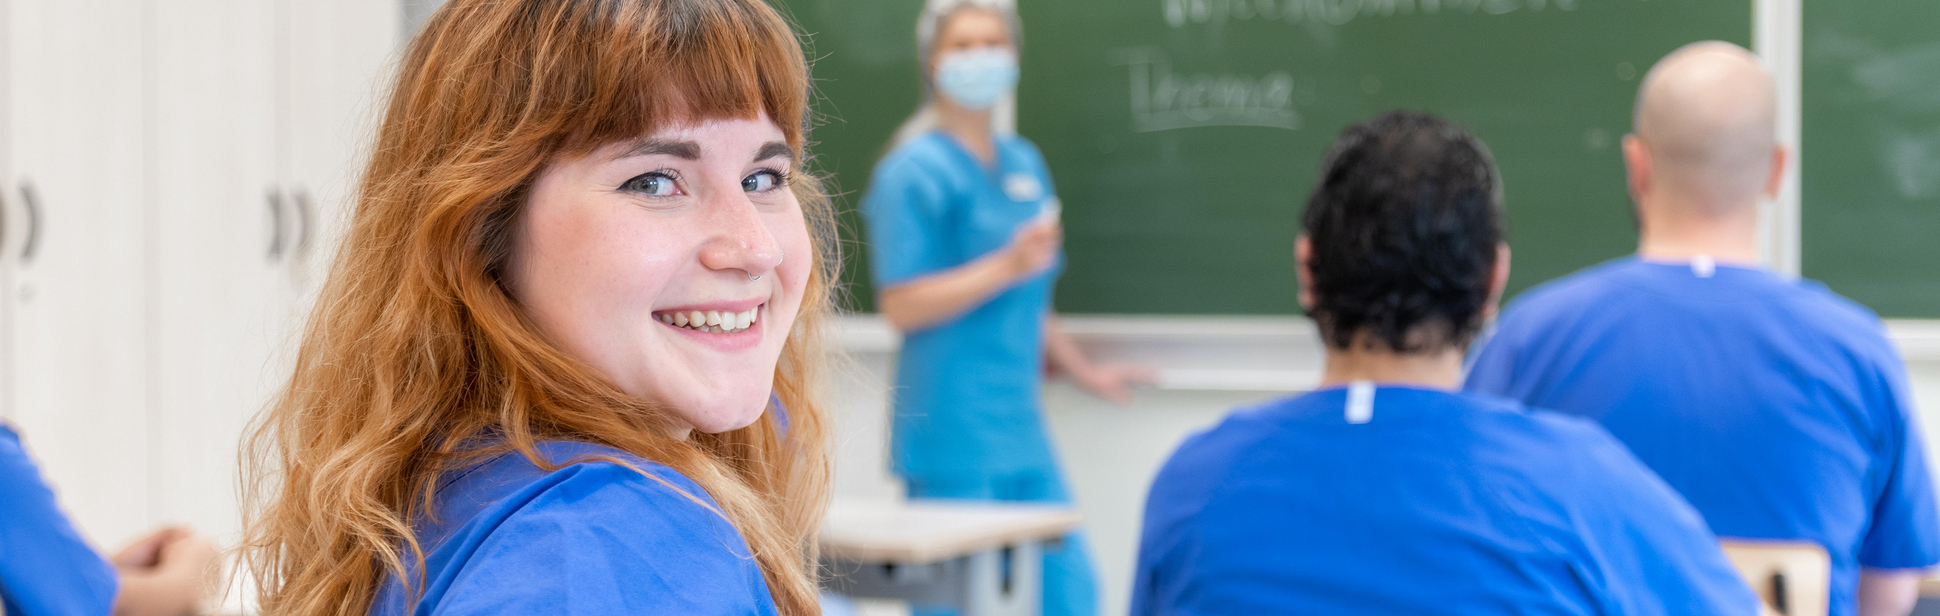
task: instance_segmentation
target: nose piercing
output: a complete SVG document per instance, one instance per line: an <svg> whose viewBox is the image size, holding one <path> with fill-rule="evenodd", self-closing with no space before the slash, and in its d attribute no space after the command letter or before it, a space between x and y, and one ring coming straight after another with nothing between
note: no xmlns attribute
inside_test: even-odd
<svg viewBox="0 0 1940 616"><path fill-rule="evenodd" d="M778 248L778 252L777 267L785 258L785 254ZM748 275L748 281L758 281L763 275Z"/></svg>

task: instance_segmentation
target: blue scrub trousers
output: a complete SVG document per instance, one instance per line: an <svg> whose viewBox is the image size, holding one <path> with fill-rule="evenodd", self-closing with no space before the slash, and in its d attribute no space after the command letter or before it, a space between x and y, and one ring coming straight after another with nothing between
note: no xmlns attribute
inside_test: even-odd
<svg viewBox="0 0 1940 616"><path fill-rule="evenodd" d="M905 477L909 497L915 499L954 499L1069 504L1070 499L1062 478L1054 467L991 476L935 478L927 477ZM1082 533L1072 532L1057 546L1045 546L1043 567L1043 616L1095 616L1097 612L1097 595L1096 582ZM951 616L955 612L948 607L916 605L912 616Z"/></svg>

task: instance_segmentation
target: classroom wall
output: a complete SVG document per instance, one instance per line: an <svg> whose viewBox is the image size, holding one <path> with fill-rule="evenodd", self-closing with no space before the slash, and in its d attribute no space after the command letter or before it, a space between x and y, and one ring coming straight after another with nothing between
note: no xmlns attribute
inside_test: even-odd
<svg viewBox="0 0 1940 616"><path fill-rule="evenodd" d="M1930 470L1940 469L1940 439L1940 359L1929 358L1924 360L1910 362L1908 366L1915 398L1915 403L1920 412L1920 419L1927 446L1926 455Z"/></svg>
<svg viewBox="0 0 1940 616"><path fill-rule="evenodd" d="M1126 614L1145 492L1154 473L1183 438L1215 423L1234 407L1291 393L1316 381L1320 347L1304 318L1240 319L1217 317L1151 320L1068 317L1065 326L1090 351L1102 357L1150 362L1162 368L1164 387L1140 391L1133 406L1119 407L1092 397L1064 383L1053 380L1044 396L1047 420L1086 525L1099 577L1101 614ZM832 384L831 408L835 418L835 497L839 499L898 499L903 492L886 471L887 392L897 338L881 320L870 314L841 320L834 337L851 357ZM1904 321L1892 323L1891 333L1909 359L1911 383L1927 443L1940 443L1940 324ZM1926 453L1930 467L1940 469L1940 449L1930 445ZM1282 391L1273 391L1275 383L1286 383Z"/></svg>

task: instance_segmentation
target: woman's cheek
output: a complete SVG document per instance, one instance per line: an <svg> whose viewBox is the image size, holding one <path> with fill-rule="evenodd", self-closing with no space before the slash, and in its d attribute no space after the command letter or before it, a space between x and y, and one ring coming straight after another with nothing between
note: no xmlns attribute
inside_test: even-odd
<svg viewBox="0 0 1940 616"><path fill-rule="evenodd" d="M813 249L805 221L800 213L799 209L795 209L793 215L783 218L777 228L771 228L771 233L777 237L783 247L783 259L777 267L785 283L786 291L790 298L798 300L803 294L813 266Z"/></svg>

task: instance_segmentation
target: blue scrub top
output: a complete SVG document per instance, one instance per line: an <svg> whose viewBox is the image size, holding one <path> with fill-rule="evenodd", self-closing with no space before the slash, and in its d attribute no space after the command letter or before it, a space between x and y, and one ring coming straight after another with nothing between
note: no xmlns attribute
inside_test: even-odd
<svg viewBox="0 0 1940 616"><path fill-rule="evenodd" d="M1132 616L1207 614L1623 614L1627 615L1754 614L1758 603L1694 511L1593 422L1521 407L1504 401L1435 390L1378 386L1361 424L1349 418L1347 389L1333 388L1237 411L1211 430L1189 438L1162 468L1148 495L1131 608Z"/></svg>
<svg viewBox="0 0 1940 616"><path fill-rule="evenodd" d="M1782 277L1764 269L1717 266L1707 273L1691 265L1647 262L1633 257L1607 263L1528 291L1507 310L1494 335L1475 356L1466 388L1598 420L1699 510L1716 534L1727 537L1813 540L1827 548L1832 562L1831 615L1853 614L1858 567L1915 568L1940 563L1940 522L1902 362L1876 315L1815 283Z"/></svg>
<svg viewBox="0 0 1940 616"><path fill-rule="evenodd" d="M502 454L443 481L436 496L435 523L420 523L415 531L427 551L421 600L409 611L398 578L388 576L370 610L371 615L560 614L725 614L774 616L777 612L764 578L739 532L714 510L716 504L700 486L670 468L610 448L578 442L540 442L539 452L554 464L602 456L632 464L638 471L606 459L578 462L547 473L517 453Z"/></svg>
<svg viewBox="0 0 1940 616"><path fill-rule="evenodd" d="M893 398L892 463L904 477L972 477L1041 470L1055 466L1038 408L1043 371L1043 322L1051 308L1052 287L1060 266L1006 290L959 317L919 331L906 332L898 360ZM885 289L968 263L1006 245L1018 229L1036 217L1055 193L1042 156L1032 143L1017 135L997 135L995 168L987 167L940 129L917 137L893 149L879 162L860 208L866 222L876 289Z"/></svg>
<svg viewBox="0 0 1940 616"><path fill-rule="evenodd" d="M103 616L110 613L118 588L118 579L113 567L91 548L61 510L51 489L45 484L35 463L25 452L15 431L0 423L0 603L8 615L43 616Z"/></svg>

